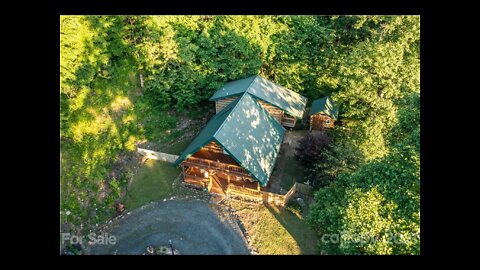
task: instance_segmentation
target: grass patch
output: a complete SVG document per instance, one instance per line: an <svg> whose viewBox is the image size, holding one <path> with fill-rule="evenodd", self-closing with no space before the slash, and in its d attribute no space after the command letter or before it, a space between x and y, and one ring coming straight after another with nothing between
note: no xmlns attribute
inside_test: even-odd
<svg viewBox="0 0 480 270"><path fill-rule="evenodd" d="M249 205L232 201L228 203L235 211L245 228L250 238L250 243L260 254L285 255L314 254L318 254L316 247L317 237L315 233L308 225L301 214L279 209L274 207L262 205Z"/></svg>
<svg viewBox="0 0 480 270"><path fill-rule="evenodd" d="M140 169L132 181L128 189L125 202L126 208L130 211L152 201L162 199L171 196L173 191L172 185L174 180L179 174L181 171L179 168L173 167L171 163L153 160L148 160Z"/></svg>
<svg viewBox="0 0 480 270"><path fill-rule="evenodd" d="M174 179L182 172L179 168L174 167L171 163L154 160L148 160L139 170L133 179L129 187L125 200L125 206L130 211L152 201L158 200L175 195L191 195L195 193L179 188L175 189L173 186ZM192 139L189 139L172 144L165 148L162 152L179 155L190 143Z"/></svg>

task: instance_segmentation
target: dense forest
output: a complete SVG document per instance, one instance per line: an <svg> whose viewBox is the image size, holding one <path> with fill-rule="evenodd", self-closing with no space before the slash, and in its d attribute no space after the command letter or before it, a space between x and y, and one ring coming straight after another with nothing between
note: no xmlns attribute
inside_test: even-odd
<svg viewBox="0 0 480 270"><path fill-rule="evenodd" d="M137 142L161 139L172 135L165 132L176 125L176 112L185 112L208 102L208 98L226 82L258 74L305 96L312 100L329 94L340 107L340 119L334 130L328 132L328 141L308 164L308 180L316 189L314 204L309 212L308 221L319 235L333 241L319 241L319 247L328 254L420 254L420 18L416 16L61 16L60 21L60 97L61 223L67 223L75 231L103 221L113 213L114 205L131 178L130 171L111 172L122 163L121 157L134 153ZM360 235L382 241L360 241L351 235ZM139 74L144 79L144 87L140 87ZM335 241L335 234L342 234L340 241Z"/></svg>

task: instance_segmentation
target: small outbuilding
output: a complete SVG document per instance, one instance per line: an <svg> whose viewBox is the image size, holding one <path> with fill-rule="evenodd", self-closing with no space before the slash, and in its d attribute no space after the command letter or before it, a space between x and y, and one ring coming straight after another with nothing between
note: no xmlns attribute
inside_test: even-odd
<svg viewBox="0 0 480 270"><path fill-rule="evenodd" d="M321 98L313 101L310 110L309 114L310 118L310 130L320 130L323 128L331 128L334 126L334 122L338 119L338 115L339 111L338 107L336 106L331 98L327 96L328 97Z"/></svg>

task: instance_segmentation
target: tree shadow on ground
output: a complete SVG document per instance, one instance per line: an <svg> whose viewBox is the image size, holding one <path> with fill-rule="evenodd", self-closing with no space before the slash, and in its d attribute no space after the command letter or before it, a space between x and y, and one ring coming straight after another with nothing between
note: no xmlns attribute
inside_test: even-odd
<svg viewBox="0 0 480 270"><path fill-rule="evenodd" d="M309 226L303 218L307 213L301 213L301 215L295 214L286 209L279 208L279 207L268 204L264 204L265 206L270 212L277 220L288 232L296 241L301 251L301 254L318 254L317 245L317 236L313 230Z"/></svg>

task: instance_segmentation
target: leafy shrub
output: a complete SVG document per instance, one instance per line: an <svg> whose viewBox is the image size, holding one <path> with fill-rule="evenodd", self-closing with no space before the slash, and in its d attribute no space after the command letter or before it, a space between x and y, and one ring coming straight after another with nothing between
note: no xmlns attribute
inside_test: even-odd
<svg viewBox="0 0 480 270"><path fill-rule="evenodd" d="M326 132L308 132L299 142L296 151L295 156L301 163L306 165L310 165L318 160L320 155L322 151L328 147L331 141Z"/></svg>

